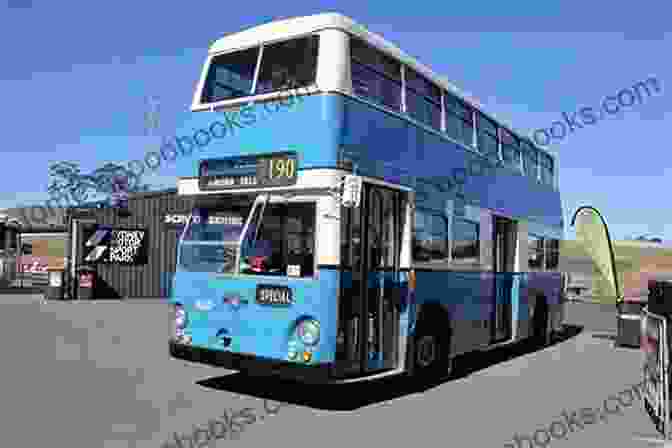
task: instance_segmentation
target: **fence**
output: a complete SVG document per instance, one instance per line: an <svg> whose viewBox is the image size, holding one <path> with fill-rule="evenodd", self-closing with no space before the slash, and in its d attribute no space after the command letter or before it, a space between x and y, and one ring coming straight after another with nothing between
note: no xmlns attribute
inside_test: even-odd
<svg viewBox="0 0 672 448"><path fill-rule="evenodd" d="M34 287L47 288L49 281L49 276L48 272L17 272L16 279L11 286L19 288L20 287Z"/></svg>
<svg viewBox="0 0 672 448"><path fill-rule="evenodd" d="M669 388L669 376L668 325L667 318L650 312L646 309L642 321L642 347L644 354L643 375L648 388L644 391L644 397L643 401L647 412L655 424L658 431L663 435L666 440L670 438L671 433L670 429Z"/></svg>

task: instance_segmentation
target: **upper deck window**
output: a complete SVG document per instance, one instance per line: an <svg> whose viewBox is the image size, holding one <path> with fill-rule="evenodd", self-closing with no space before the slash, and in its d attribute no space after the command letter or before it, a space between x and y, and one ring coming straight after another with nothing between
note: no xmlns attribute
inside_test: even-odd
<svg viewBox="0 0 672 448"><path fill-rule="evenodd" d="M537 151L529 142L523 141L521 145L523 150L523 166L525 175L533 179L538 180L538 168Z"/></svg>
<svg viewBox="0 0 672 448"><path fill-rule="evenodd" d="M519 173L520 173L521 167L520 163L521 157L519 138L505 128L500 128L500 135L502 143L502 153L504 164L510 167Z"/></svg>
<svg viewBox="0 0 672 448"><path fill-rule="evenodd" d="M368 45L359 39L352 38L350 41L352 86L354 94L401 112L401 67L398 62Z"/></svg>
<svg viewBox="0 0 672 448"><path fill-rule="evenodd" d="M473 117L473 109L468 105L456 97L445 91L444 95L446 126L446 132L452 138L469 146L473 146L473 132L474 128Z"/></svg>
<svg viewBox="0 0 672 448"><path fill-rule="evenodd" d="M406 68L405 74L406 96L406 108L409 115L418 120L437 129L441 129L441 93L439 88L422 76L410 68Z"/></svg>
<svg viewBox="0 0 672 448"><path fill-rule="evenodd" d="M231 53L215 56L212 60L206 79L202 95L202 103L209 103L284 90L297 87L307 86L315 82L317 61L318 41L318 36L310 36L283 42L265 45L263 50L262 59L255 91L253 93L254 79L258 63L260 47L256 47Z"/></svg>
<svg viewBox="0 0 672 448"><path fill-rule="evenodd" d="M202 103L209 103L248 96L251 95L255 70L258 60L259 47L249 49L213 57L207 76L202 95Z"/></svg>
<svg viewBox="0 0 672 448"><path fill-rule="evenodd" d="M477 113L478 119L477 123L478 137L478 148L481 153L492 160L499 161L499 155L497 125L496 123L488 118L480 112Z"/></svg>
<svg viewBox="0 0 672 448"><path fill-rule="evenodd" d="M255 94L262 94L291 88L308 86L315 82L317 62L318 42L318 36L311 36L264 46L261 64L261 68Z"/></svg>
<svg viewBox="0 0 672 448"><path fill-rule="evenodd" d="M540 162L541 178L541 182L546 185L553 185L553 161L550 155L544 154L540 154Z"/></svg>

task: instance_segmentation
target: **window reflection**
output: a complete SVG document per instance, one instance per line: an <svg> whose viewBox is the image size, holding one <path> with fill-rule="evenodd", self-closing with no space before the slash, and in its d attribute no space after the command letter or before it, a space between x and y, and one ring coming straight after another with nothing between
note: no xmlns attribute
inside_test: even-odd
<svg viewBox="0 0 672 448"><path fill-rule="evenodd" d="M318 36L311 36L270 45L264 47L260 71L255 94L261 94L298 87L308 86L315 82L317 62Z"/></svg>
<svg viewBox="0 0 672 448"><path fill-rule="evenodd" d="M202 103L208 103L247 96L251 95L255 69L257 63L259 48L255 47L250 49L226 54L214 57L209 68L203 92Z"/></svg>
<svg viewBox="0 0 672 448"><path fill-rule="evenodd" d="M415 217L415 229L413 239L413 260L423 262L446 262L448 259L448 245L447 222L445 217L420 210L416 210Z"/></svg>
<svg viewBox="0 0 672 448"><path fill-rule="evenodd" d="M560 241L556 239L547 239L546 242L546 269L554 270L558 268L559 264L560 245Z"/></svg>
<svg viewBox="0 0 672 448"><path fill-rule="evenodd" d="M475 222L459 218L454 218L453 223L452 260L458 262L478 262L480 258L480 249L479 224Z"/></svg>
<svg viewBox="0 0 672 448"><path fill-rule="evenodd" d="M530 234L528 236L528 263L529 269L536 270L543 269L544 265L544 244L543 239L534 235Z"/></svg>
<svg viewBox="0 0 672 448"><path fill-rule="evenodd" d="M446 115L446 133L452 138L469 146L473 146L473 135L474 129L472 109L466 104L456 97L446 92L444 95Z"/></svg>
<svg viewBox="0 0 672 448"><path fill-rule="evenodd" d="M400 63L358 39L350 39L352 85L355 95L361 96L379 104L389 107L397 111L401 111L401 67Z"/></svg>

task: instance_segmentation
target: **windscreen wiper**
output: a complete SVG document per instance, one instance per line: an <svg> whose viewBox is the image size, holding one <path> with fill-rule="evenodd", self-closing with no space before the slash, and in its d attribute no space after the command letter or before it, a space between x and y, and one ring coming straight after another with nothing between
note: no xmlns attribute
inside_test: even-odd
<svg viewBox="0 0 672 448"><path fill-rule="evenodd" d="M255 216L257 209L261 207L260 211L257 217L256 222L257 222L254 235L250 243L256 242L258 235L260 226L269 197L268 193L256 197L255 201L250 211L238 242L236 254L236 263L235 268L238 273L240 269L240 260L243 242L245 241L250 226Z"/></svg>

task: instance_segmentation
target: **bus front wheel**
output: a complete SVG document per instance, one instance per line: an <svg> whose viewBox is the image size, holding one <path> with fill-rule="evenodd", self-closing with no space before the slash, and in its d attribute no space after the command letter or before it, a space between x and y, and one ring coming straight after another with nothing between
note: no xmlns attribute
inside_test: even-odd
<svg viewBox="0 0 672 448"><path fill-rule="evenodd" d="M422 378L434 378L446 376L451 376L453 363L449 355L448 338L435 332L419 332L415 339L414 367L416 376Z"/></svg>

